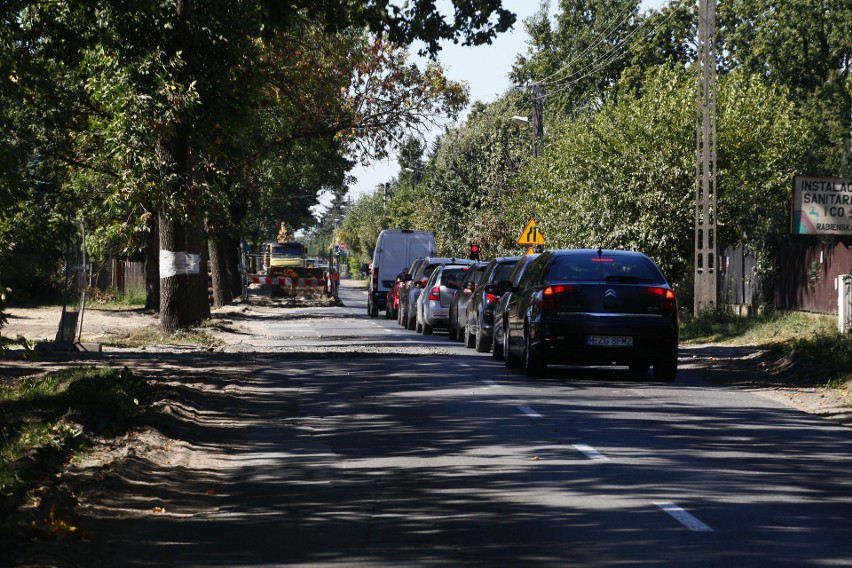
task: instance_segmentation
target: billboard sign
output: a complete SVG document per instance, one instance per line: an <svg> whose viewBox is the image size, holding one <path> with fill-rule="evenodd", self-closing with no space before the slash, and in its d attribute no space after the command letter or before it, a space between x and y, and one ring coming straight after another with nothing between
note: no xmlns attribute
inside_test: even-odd
<svg viewBox="0 0 852 568"><path fill-rule="evenodd" d="M828 178L816 178L795 176L793 184L793 195L791 207L791 233L800 235L841 234L852 234L852 179Z"/></svg>

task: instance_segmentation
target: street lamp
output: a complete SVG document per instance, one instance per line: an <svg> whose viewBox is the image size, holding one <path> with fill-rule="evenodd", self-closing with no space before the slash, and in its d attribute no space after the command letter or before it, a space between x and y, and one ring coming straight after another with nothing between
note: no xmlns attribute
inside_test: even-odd
<svg viewBox="0 0 852 568"><path fill-rule="evenodd" d="M541 156L541 149L539 143L539 139L542 135L540 128L540 121L537 123L533 120L532 143L532 152L534 157ZM511 120L516 122L529 123L530 119L524 116L515 115L511 117Z"/></svg>
<svg viewBox="0 0 852 568"><path fill-rule="evenodd" d="M412 187L413 191L416 190L416 185L418 181L418 175L419 171L415 168L403 167L403 170L407 172L412 173Z"/></svg>

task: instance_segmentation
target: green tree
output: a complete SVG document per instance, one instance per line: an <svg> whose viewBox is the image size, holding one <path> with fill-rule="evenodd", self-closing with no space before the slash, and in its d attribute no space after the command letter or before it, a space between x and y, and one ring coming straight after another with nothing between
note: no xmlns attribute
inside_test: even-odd
<svg viewBox="0 0 852 568"><path fill-rule="evenodd" d="M386 203L381 192L377 191L360 196L348 209L341 228L335 232L337 241L345 243L349 251L349 258L350 266L357 266L371 261L373 252L379 233L384 229L389 227Z"/></svg>
<svg viewBox="0 0 852 568"><path fill-rule="evenodd" d="M424 214L424 208L427 200L423 184L424 173L423 156L423 143L415 137L408 137L401 145L398 157L399 175L388 183L379 184L373 192L360 196L347 212L337 236L346 243L350 253L350 263L354 266L370 262L379 233L383 230L393 228L431 230L429 216Z"/></svg>
<svg viewBox="0 0 852 568"><path fill-rule="evenodd" d="M644 251L659 263L670 280L686 288L691 276L694 238L695 142L694 77L690 69L664 67L649 75L637 98L620 96L607 102L600 112L561 124L543 159L533 162L522 174L510 210L515 213L514 224L519 225L535 210L550 247L626 248ZM804 131L793 106L780 94L758 81L734 74L720 81L718 138L721 150L718 159L720 243L731 244L748 243L765 262L784 233L790 179L804 162Z"/></svg>
<svg viewBox="0 0 852 568"><path fill-rule="evenodd" d="M697 0L673 0L661 6L659 10L651 10L639 16L637 20L637 33L629 43L629 62L622 72L618 87L619 93L624 94L628 92L635 94L644 81L645 75L661 66L687 66L696 60L697 14Z"/></svg>
<svg viewBox="0 0 852 568"><path fill-rule="evenodd" d="M724 77L719 91L718 166L717 177L719 189L718 205L719 239L723 245L742 245L757 257L758 269L767 284L771 284L777 246L789 233L789 206L792 178L804 170L811 144L807 124L785 90L772 88L760 77L738 70ZM764 289L764 299L772 298Z"/></svg>
<svg viewBox="0 0 852 568"><path fill-rule="evenodd" d="M64 9L55 5L31 6L29 2L12 2L5 3L0 15L0 130L4 134L0 138L0 281L13 289L11 299L45 287L52 275L56 260L63 258L72 227L68 220L78 221L76 199L60 192L74 164L71 141L75 131L85 126L77 111L82 105L74 70L76 60L66 56L66 48L73 54L80 41L73 30L84 7ZM40 41L41 36L50 36L54 41ZM47 97L37 96L46 91Z"/></svg>
<svg viewBox="0 0 852 568"><path fill-rule="evenodd" d="M507 223L507 203L514 190L514 177L519 169L530 157L530 134L528 125L513 121L511 117L520 113L521 97L515 91L488 105L479 105L462 126L448 130L436 146L425 169L423 185L426 196L420 208L429 212L429 224L435 231L439 250L449 255L465 255L469 243L478 242L484 247L484 254L491 256L507 250L517 250L512 241L521 227L516 228Z"/></svg>
<svg viewBox="0 0 852 568"><path fill-rule="evenodd" d="M849 73L852 62L852 45L849 41L849 23L852 19L852 4L845 0L801 0L791 1L725 0L720 3L718 13L720 43L726 69L741 69L747 74L763 78L768 84L785 90L801 109L809 125L811 143L809 164L805 173L830 176L847 175L851 172L848 145L852 123L852 78Z"/></svg>
<svg viewBox="0 0 852 568"><path fill-rule="evenodd" d="M317 223L310 232L306 241L310 254L315 254L327 257L334 244L340 244L335 241L335 232L342 224L348 208L348 200L345 186L341 186L332 191L332 198L328 207L323 210Z"/></svg>
<svg viewBox="0 0 852 568"><path fill-rule="evenodd" d="M546 3L537 14L525 22L530 38L529 53L517 57L510 76L516 85L541 84L546 92L548 113L573 114L593 103L618 81L622 71L627 64L629 44L637 28L638 0L560 0L555 26L550 22Z"/></svg>

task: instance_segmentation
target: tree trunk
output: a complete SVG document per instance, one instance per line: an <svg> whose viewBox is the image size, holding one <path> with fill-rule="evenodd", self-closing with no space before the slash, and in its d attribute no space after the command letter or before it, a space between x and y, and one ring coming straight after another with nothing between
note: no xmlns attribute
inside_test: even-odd
<svg viewBox="0 0 852 568"><path fill-rule="evenodd" d="M174 174L168 189L173 199L182 196L183 206L159 214L160 272L160 325L164 333L171 334L199 323L205 318L199 312L197 295L199 291L198 280L202 273L206 284L206 266L201 270L200 259L192 255L200 255L200 244L203 238L195 233L197 207L192 201L192 192L187 190L190 179L190 141L191 119L184 110L177 113L174 127L159 143L158 156ZM189 23L193 0L176 0L174 33L167 54L169 60L181 53L185 60L189 60ZM189 84L188 65L180 68L175 77L177 84ZM205 304L207 297L206 285L203 285L203 297Z"/></svg>
<svg viewBox="0 0 852 568"><path fill-rule="evenodd" d="M219 229L214 232L214 236L209 245L210 262L212 275L213 291L213 306L218 308L229 304L237 297L242 294L242 283L240 277L238 263L238 243L226 231Z"/></svg>
<svg viewBox="0 0 852 568"><path fill-rule="evenodd" d="M190 291L188 277L185 271L181 272L180 255L186 255L186 236L185 223L161 215L159 220L160 264L160 323L162 331L167 334L173 334L179 330L190 326L188 315L189 297Z"/></svg>
<svg viewBox="0 0 852 568"><path fill-rule="evenodd" d="M146 296L145 309L159 312L160 303L159 251L159 240L158 219L153 216L149 223L149 231L146 238L145 247L145 282Z"/></svg>
<svg viewBox="0 0 852 568"><path fill-rule="evenodd" d="M228 208L228 220L209 227L212 240L208 249L210 255L213 289L213 306L218 307L230 304L234 299L241 296L243 292L243 284L240 269L240 244L237 230L246 214L246 208L244 197L240 194L235 194Z"/></svg>
<svg viewBox="0 0 852 568"><path fill-rule="evenodd" d="M190 216L186 228L187 254L195 255L199 262L196 273L188 273L189 280L191 308L188 317L191 325L197 325L211 316L209 297L208 262L207 240L204 229L203 216L196 209Z"/></svg>
<svg viewBox="0 0 852 568"><path fill-rule="evenodd" d="M224 237L223 244L223 253L227 274L227 283L229 287L231 300L242 296L243 290L243 282L240 270L240 262L241 250L239 242L228 234Z"/></svg>
<svg viewBox="0 0 852 568"><path fill-rule="evenodd" d="M220 254L220 245L219 231L215 231L214 237L208 241L208 248L210 260L210 264L213 298L213 308L219 308L225 306L231 301L228 295L229 288L224 284L226 272L223 255Z"/></svg>
<svg viewBox="0 0 852 568"><path fill-rule="evenodd" d="M240 228L247 213L247 207L244 194L240 194L229 206L229 212L233 229L222 236L223 253L228 274L232 298L242 297L243 292L243 280L240 271L240 266L242 253ZM248 271L248 265L244 268Z"/></svg>

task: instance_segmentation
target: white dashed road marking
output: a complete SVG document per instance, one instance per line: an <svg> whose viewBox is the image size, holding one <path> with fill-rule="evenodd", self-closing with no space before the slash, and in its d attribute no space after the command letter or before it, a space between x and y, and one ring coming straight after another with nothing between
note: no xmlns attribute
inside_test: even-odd
<svg viewBox="0 0 852 568"><path fill-rule="evenodd" d="M714 532L713 529L677 505L671 502L659 502L655 501L654 504L685 526L691 530L697 532Z"/></svg>
<svg viewBox="0 0 852 568"><path fill-rule="evenodd" d="M530 417L535 418L541 418L542 416L537 412L531 408L527 406L520 406L522 407L518 407L523 413Z"/></svg>
<svg viewBox="0 0 852 568"><path fill-rule="evenodd" d="M573 447L584 454L590 459L594 461L609 461L609 458L608 458L590 446L585 444L573 444Z"/></svg>

